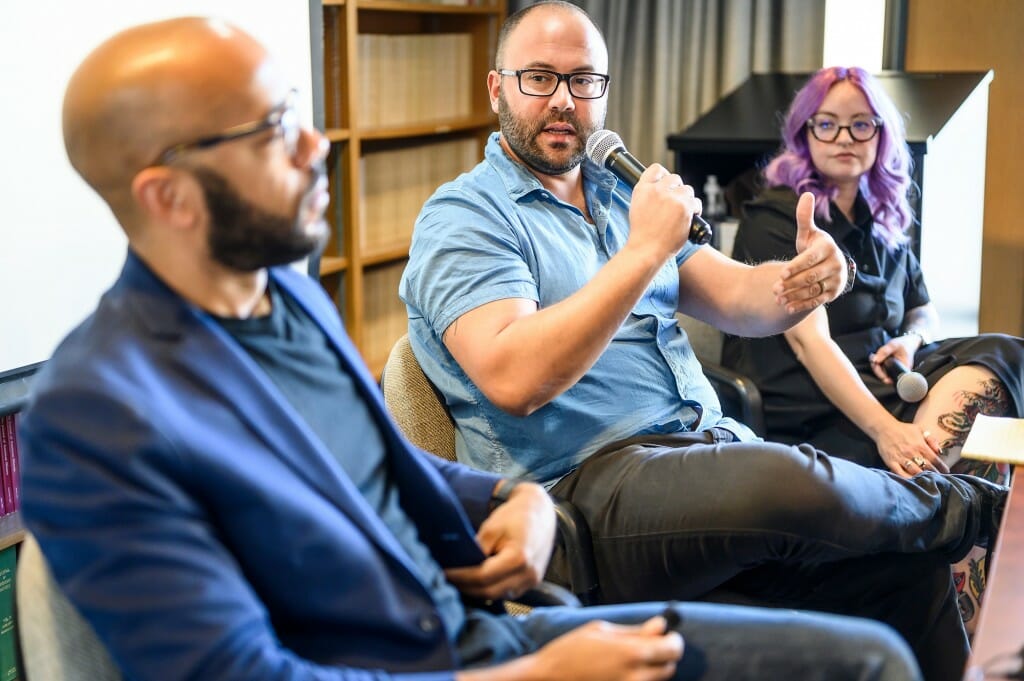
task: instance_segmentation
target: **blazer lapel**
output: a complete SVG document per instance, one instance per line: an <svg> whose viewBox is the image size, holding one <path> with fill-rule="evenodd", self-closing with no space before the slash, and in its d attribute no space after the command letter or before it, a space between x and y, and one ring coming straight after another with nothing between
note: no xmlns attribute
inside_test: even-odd
<svg viewBox="0 0 1024 681"><path fill-rule="evenodd" d="M169 289L130 253L123 276L132 289L132 297L137 312L154 334L164 338L174 337L178 345L175 356L179 370L192 376L228 404L233 405L239 418L266 443L267 447L315 490L331 501L384 550L415 575L407 555L386 525L377 517L335 459L298 415L265 373L208 314L186 302Z"/></svg>

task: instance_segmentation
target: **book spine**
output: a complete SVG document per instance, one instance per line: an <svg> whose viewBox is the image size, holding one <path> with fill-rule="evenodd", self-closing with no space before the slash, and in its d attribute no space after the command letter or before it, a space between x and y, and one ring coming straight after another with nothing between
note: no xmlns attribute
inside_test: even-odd
<svg viewBox="0 0 1024 681"><path fill-rule="evenodd" d="M7 486L7 480L9 468L10 452L10 443L12 440L10 433L13 429L12 417L9 415L0 418L0 515L5 515L13 511L8 499Z"/></svg>
<svg viewBox="0 0 1024 681"><path fill-rule="evenodd" d="M17 434L17 424L18 414L12 414L9 418L9 444L11 467L12 495L9 512L20 510L20 451Z"/></svg>
<svg viewBox="0 0 1024 681"><path fill-rule="evenodd" d="M16 547L12 546L0 551L0 681L16 681L20 678L20 674L17 651L14 610L14 593L16 558Z"/></svg>

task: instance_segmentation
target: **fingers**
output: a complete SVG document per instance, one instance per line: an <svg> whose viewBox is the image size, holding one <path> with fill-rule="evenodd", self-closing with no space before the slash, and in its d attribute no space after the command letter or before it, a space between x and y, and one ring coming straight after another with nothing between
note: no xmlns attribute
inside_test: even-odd
<svg viewBox="0 0 1024 681"><path fill-rule="evenodd" d="M797 227L797 235L796 248L798 253L802 253L806 248L813 232L816 228L813 218L814 213L815 201L814 195L808 192L804 192L800 197L798 202L796 211Z"/></svg>
<svg viewBox="0 0 1024 681"><path fill-rule="evenodd" d="M507 549L489 557L476 566L445 569L446 578L461 592L472 597L495 600L512 600L537 584L540 577L533 572L522 558L522 555Z"/></svg>
<svg viewBox="0 0 1024 681"><path fill-rule="evenodd" d="M900 463L902 469L901 474L906 473L905 477L926 471L932 471L944 474L949 473L949 468L940 455L941 450L936 440L931 435L929 431L922 431L921 436L924 446L903 457Z"/></svg>
<svg viewBox="0 0 1024 681"><path fill-rule="evenodd" d="M828 264L822 264L811 269L802 271L795 275L787 273L785 268L782 273L782 277L773 288L777 303L785 307L789 314L813 309L835 299L838 295L839 278L836 269ZM796 264L795 258L790 264Z"/></svg>

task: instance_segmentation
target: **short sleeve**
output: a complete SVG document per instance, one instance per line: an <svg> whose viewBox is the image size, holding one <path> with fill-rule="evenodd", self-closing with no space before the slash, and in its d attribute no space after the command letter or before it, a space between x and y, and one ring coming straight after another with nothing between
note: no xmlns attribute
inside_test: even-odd
<svg viewBox="0 0 1024 681"><path fill-rule="evenodd" d="M907 274L907 279L905 295L905 309L910 310L928 304L931 300L927 289L919 261L910 248L905 246L904 257Z"/></svg>
<svg viewBox="0 0 1024 681"><path fill-rule="evenodd" d="M463 314L482 305L502 299L521 298L539 301L537 283L527 264L523 245L511 223L491 202L452 189L435 195L424 207L416 223L409 261L401 285L401 297L411 309L410 316L421 315L437 336L442 337L447 328Z"/></svg>

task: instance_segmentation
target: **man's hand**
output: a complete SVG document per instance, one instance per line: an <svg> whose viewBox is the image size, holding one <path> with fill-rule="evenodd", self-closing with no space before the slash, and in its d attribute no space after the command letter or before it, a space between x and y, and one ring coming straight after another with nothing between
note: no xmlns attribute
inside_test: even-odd
<svg viewBox="0 0 1024 681"><path fill-rule="evenodd" d="M636 626L618 625L603 621L592 621L556 638L535 653L495 667L461 671L456 674L457 681L502 681L514 679L518 681L659 681L670 678L675 672L677 662L682 657L684 646L683 638L676 631L666 631L665 618L658 616Z"/></svg>
<svg viewBox="0 0 1024 681"><path fill-rule="evenodd" d="M778 304L785 307L786 311L791 314L806 311L833 300L844 290L847 280L847 267L845 257L830 235L816 227L814 223L814 208L815 202L813 194L805 193L800 197L796 211L797 229L796 248L798 255L787 263L780 272L780 278L771 289Z"/></svg>
<svg viewBox="0 0 1024 681"><path fill-rule="evenodd" d="M546 491L537 484L523 482L514 488L507 502L497 507L480 526L477 539L487 558L477 566L446 569L445 574L449 581L464 594L482 599L503 600L513 599L539 583L542 579L553 549L556 519L553 505Z"/></svg>
<svg viewBox="0 0 1024 681"><path fill-rule="evenodd" d="M679 175L670 173L660 164L654 163L645 170L633 190L629 214L630 218L630 233L627 245L633 248L651 252L658 261L663 262L677 253L688 240L692 216L701 211L701 201L695 197L692 187L686 186Z"/></svg>
<svg viewBox="0 0 1024 681"><path fill-rule="evenodd" d="M676 664L683 654L684 645L682 637L675 631L666 632L665 620L660 615L636 626L616 625L601 621L590 622L554 640L532 656L538 673L530 678L570 681L576 679L591 681L654 681L670 678L675 671Z"/></svg>

